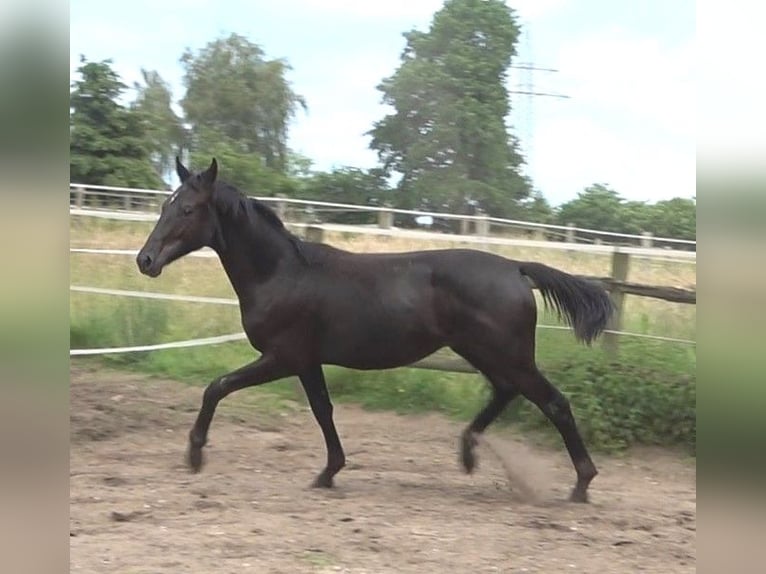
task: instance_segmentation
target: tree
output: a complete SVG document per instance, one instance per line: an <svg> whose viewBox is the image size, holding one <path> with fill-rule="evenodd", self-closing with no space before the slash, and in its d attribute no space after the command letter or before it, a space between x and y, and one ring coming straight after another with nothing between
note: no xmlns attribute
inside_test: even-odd
<svg viewBox="0 0 766 574"><path fill-rule="evenodd" d="M285 175L267 167L261 157L257 154L249 152L241 142L236 142L212 130L197 128L197 135L198 149L191 152L191 164L200 168L208 166L212 156L216 158L219 164L225 171L225 180L241 189L245 193L256 196L295 195L296 189L296 184L294 180Z"/></svg>
<svg viewBox="0 0 766 574"><path fill-rule="evenodd" d="M528 198L522 201L520 205L522 210L521 214L523 219L530 222L541 223L552 223L555 218L554 210L539 190L534 190Z"/></svg>
<svg viewBox="0 0 766 574"><path fill-rule="evenodd" d="M152 188L160 187L162 180L152 167L144 124L140 115L124 107L117 101L126 86L121 82L118 75L111 67L111 61L89 62L81 56L81 65L77 71L81 78L73 83L73 89L70 93L70 180L80 183Z"/></svg>
<svg viewBox="0 0 766 574"><path fill-rule="evenodd" d="M166 176L173 173L175 156L181 154L184 141L184 132L181 121L172 108L172 93L169 86L156 71L141 69L143 84L134 84L138 95L131 108L142 115L145 125L146 138L151 155L151 159L156 171Z"/></svg>
<svg viewBox="0 0 766 574"><path fill-rule="evenodd" d="M239 35L233 34L213 41L196 54L187 49L180 60L185 70L184 82L187 90L181 104L192 131L191 150L200 150L200 130L212 131L241 146L246 153L259 155L266 167L283 172L287 165L287 139L289 122L299 108L305 108L304 99L293 91L285 76L290 68L284 60L267 60L261 48Z"/></svg>
<svg viewBox="0 0 766 574"><path fill-rule="evenodd" d="M667 237L679 239L696 240L696 199L675 198L668 200L660 201L649 207L647 231L651 231L656 237Z"/></svg>
<svg viewBox="0 0 766 574"><path fill-rule="evenodd" d="M594 184L579 194L577 198L559 207L557 219L561 225L572 223L579 227L629 234L639 234L643 232L649 232L658 237L667 237L679 239L696 239L696 201L692 199L676 198L651 204L638 201L626 201L615 191L602 184Z"/></svg>
<svg viewBox="0 0 766 574"><path fill-rule="evenodd" d="M411 206L421 197L431 204L461 210L474 201L493 215L512 215L518 213L518 202L529 195L529 181L518 172L522 162L515 139L508 134L504 121L510 110L509 96L505 84L507 70L514 55L519 29L512 11L502 0L447 0L441 10L437 12L427 33L415 31L405 33L406 43L398 70L377 87L383 94L383 102L393 107L394 111L375 124L369 133L372 137L370 147L376 150L386 171L402 174L398 189L401 204Z"/></svg>
<svg viewBox="0 0 766 574"><path fill-rule="evenodd" d="M346 203L362 205L382 205L386 203L391 193L382 170L378 169L364 170L351 167L337 168L330 172L319 172L313 174L302 181L301 192L301 198L340 203ZM372 223L376 217L368 212L337 212L322 217L323 221L342 223Z"/></svg>
<svg viewBox="0 0 766 574"><path fill-rule="evenodd" d="M626 211L624 207L624 201L617 192L602 184L594 184L579 193L577 198L561 205L558 211L559 224L566 225L571 223L578 227L587 228L604 231L627 233L626 224Z"/></svg>

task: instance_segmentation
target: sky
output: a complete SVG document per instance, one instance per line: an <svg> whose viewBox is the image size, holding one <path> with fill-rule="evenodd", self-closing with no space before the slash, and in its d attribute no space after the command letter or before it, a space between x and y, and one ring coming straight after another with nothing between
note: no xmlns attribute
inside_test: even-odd
<svg viewBox="0 0 766 574"><path fill-rule="evenodd" d="M691 0L646 0L630 3L595 0L508 0L522 28L515 62L558 70L554 72L509 71L508 89L527 89L531 81L535 91L560 94L568 98L511 96L510 130L519 138L526 161L524 172L554 206L570 200L591 183L604 183L630 200L651 201L696 195L695 62L695 2ZM306 97L308 112L299 112L289 129L289 147L311 159L315 169L326 170L342 166L373 167L378 161L365 133L388 112L375 86L395 72L404 43L402 33L412 29L427 31L434 13L443 5L441 0L128 0L71 0L70 5L70 76L74 81L81 54L91 61L109 59L127 85L140 81L140 68L157 70L170 85L177 101L184 95L180 57L186 48L197 51L210 41L234 31L262 47L268 58L283 58L292 66L288 78L296 92Z"/></svg>

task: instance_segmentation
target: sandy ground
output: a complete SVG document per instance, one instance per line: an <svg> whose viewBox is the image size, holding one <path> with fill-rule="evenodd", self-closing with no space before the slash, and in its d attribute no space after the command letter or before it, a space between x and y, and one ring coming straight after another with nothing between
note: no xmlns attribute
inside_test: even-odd
<svg viewBox="0 0 766 574"><path fill-rule="evenodd" d="M565 502L575 476L564 449L544 449L506 430L491 431L478 449L479 467L472 476L460 472L456 448L461 425L437 415L407 416L366 411L350 405L336 405L336 422L347 453L348 465L337 477L334 490L318 490L307 487L324 462L324 442L310 412L299 403L282 415L247 406L237 394L227 398L212 425L203 473L190 475L183 464L187 435L201 398L201 389L177 383L93 368L75 362L71 368L70 571L130 573L184 572L225 573L380 573L653 572L667 574L696 571L696 470L693 462L660 450L642 450L620 458L594 457L601 473L592 484L590 505Z"/></svg>

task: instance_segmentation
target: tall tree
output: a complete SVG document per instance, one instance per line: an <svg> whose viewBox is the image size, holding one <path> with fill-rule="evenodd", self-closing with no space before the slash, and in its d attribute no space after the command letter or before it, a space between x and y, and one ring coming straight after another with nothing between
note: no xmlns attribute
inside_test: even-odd
<svg viewBox="0 0 766 574"><path fill-rule="evenodd" d="M398 189L404 203L414 204L416 197L425 198L428 204L462 210L468 203L477 202L486 210L497 215L519 214L518 202L530 195L529 181L519 173L523 160L517 149L517 142L507 131L505 120L510 110L510 100L505 84L508 69L515 51L519 30L513 11L501 0L447 0L441 10L436 13L427 33L412 31L405 33L406 43L398 70L379 85L385 103L394 108L393 112L374 124L370 146L377 151L386 169L401 174Z"/></svg>
<svg viewBox="0 0 766 574"><path fill-rule="evenodd" d="M213 131L242 147L243 151L260 156L266 166L281 172L286 169L288 124L299 108L305 108L304 99L293 91L285 76L290 68L284 60L268 60L259 46L236 33L209 43L196 54L187 49L180 60L186 71L184 79L187 90L181 103L192 131L192 149L198 148L200 128Z"/></svg>
<svg viewBox="0 0 766 574"><path fill-rule="evenodd" d="M154 188L161 185L161 179L152 166L144 125L140 115L121 105L117 100L126 87L112 68L110 59L100 62L89 62L81 56L81 65L77 71L80 77L73 85L73 89L70 93L70 178L73 182L96 184Z"/></svg>
<svg viewBox="0 0 766 574"><path fill-rule="evenodd" d="M169 85L164 81L158 72L142 69L142 83L135 83L137 95L132 108L142 114L145 125L146 136L153 164L157 172L169 178L174 169L174 157L181 153L184 140L184 133L181 121L172 108L172 92Z"/></svg>

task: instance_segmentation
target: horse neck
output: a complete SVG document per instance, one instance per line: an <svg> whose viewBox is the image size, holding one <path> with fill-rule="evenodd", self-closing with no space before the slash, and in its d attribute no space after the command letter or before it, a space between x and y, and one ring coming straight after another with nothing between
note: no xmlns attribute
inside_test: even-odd
<svg viewBox="0 0 766 574"><path fill-rule="evenodd" d="M287 237L267 222L256 218L255 222L251 221L247 214L242 212L237 214L219 214L220 222L220 232L212 247L217 253L234 289L240 298L249 292L258 284L266 281L295 258Z"/></svg>

